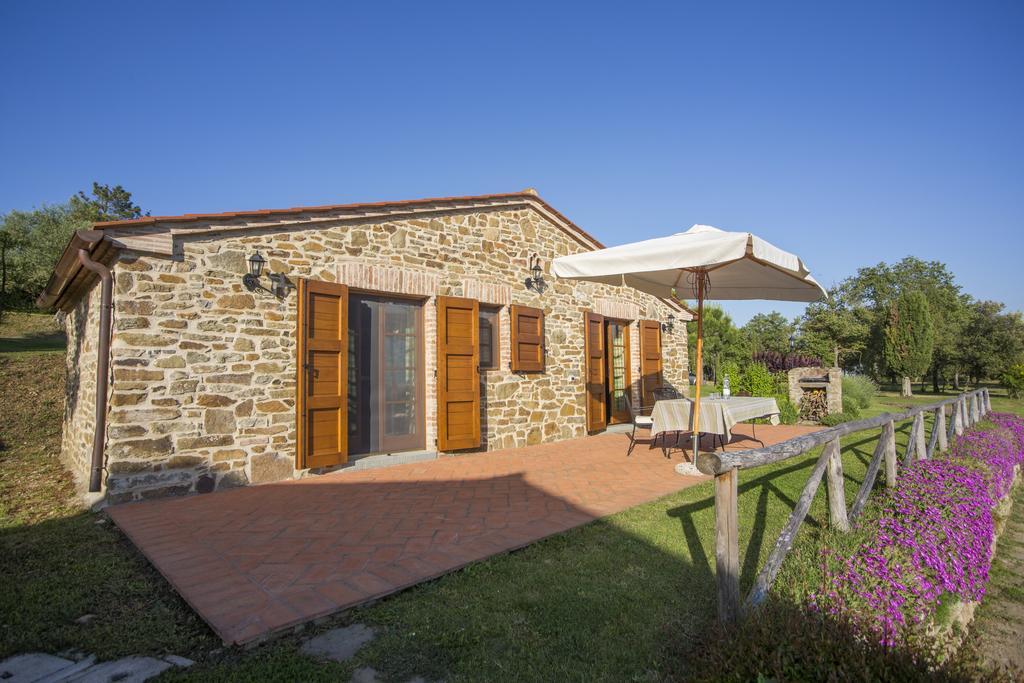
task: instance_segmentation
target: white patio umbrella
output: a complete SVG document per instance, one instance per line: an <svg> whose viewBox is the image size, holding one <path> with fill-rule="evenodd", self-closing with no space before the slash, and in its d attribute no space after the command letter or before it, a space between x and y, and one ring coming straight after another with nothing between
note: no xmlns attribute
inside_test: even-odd
<svg viewBox="0 0 1024 683"><path fill-rule="evenodd" d="M705 225L694 225L689 230L666 237L648 240L557 258L552 263L552 271L557 277L628 286L662 298L679 299L677 292L688 286L697 302L696 378L693 417L693 453L695 459L699 446L700 395L703 372L703 309L705 299L722 300L750 300L757 299L812 302L826 296L826 292L811 276L801 259L748 232L729 232Z"/></svg>

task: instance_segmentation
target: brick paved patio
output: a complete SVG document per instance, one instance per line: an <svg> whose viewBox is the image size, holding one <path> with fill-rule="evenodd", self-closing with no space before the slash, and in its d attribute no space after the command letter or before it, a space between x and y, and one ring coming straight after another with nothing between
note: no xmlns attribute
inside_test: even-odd
<svg viewBox="0 0 1024 683"><path fill-rule="evenodd" d="M673 469L682 456L665 459L659 449L638 448L626 458L627 435L608 433L576 440L376 469L349 472L181 498L171 498L111 507L108 514L159 571L226 643L241 643L375 599L481 560L693 485L705 478L679 476ZM768 445L814 429L796 426L758 426L758 434ZM729 450L740 450L758 445L743 438L750 426L740 426Z"/></svg>

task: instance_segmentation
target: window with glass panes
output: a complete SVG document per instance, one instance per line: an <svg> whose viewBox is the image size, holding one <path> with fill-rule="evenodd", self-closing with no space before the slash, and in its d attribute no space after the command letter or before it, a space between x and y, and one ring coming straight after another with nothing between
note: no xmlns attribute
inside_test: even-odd
<svg viewBox="0 0 1024 683"><path fill-rule="evenodd" d="M480 369L497 369L499 362L499 307L488 307L481 305L479 309L479 329Z"/></svg>

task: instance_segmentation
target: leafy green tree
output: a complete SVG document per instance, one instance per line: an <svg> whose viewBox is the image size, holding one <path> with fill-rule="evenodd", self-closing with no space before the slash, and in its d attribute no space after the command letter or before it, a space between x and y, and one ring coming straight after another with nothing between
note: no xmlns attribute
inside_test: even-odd
<svg viewBox="0 0 1024 683"><path fill-rule="evenodd" d="M1017 399L1024 397L1024 363L1019 363L1009 367L1002 377L1001 380L1010 397Z"/></svg>
<svg viewBox="0 0 1024 683"><path fill-rule="evenodd" d="M831 361L834 367L847 367L858 362L866 346L872 321L871 313L863 306L851 305L844 291L836 286L829 291L828 299L808 304L799 326L799 346L801 351Z"/></svg>
<svg viewBox="0 0 1024 683"><path fill-rule="evenodd" d="M964 326L957 362L975 384L984 379L1002 377L1013 365L1024 361L1024 322L1020 312L1004 313L1004 304L994 301L972 301L968 308L967 322Z"/></svg>
<svg viewBox="0 0 1024 683"><path fill-rule="evenodd" d="M0 268L6 274L0 295L0 306L7 309L31 307L35 298L45 285L60 253L69 240L75 225L69 218L69 213L66 205L45 205L30 212L12 211L5 215L0 223L0 239L3 243L2 261Z"/></svg>
<svg viewBox="0 0 1024 683"><path fill-rule="evenodd" d="M134 219L144 216L142 209L134 203L130 192L124 189L121 185L117 185L112 188L108 185L93 182L91 195L87 195L82 190L69 199L69 208L72 219L83 224L108 221Z"/></svg>
<svg viewBox="0 0 1024 683"><path fill-rule="evenodd" d="M939 390L943 372L948 371L959 356L960 334L966 319L966 300L952 273L945 264L937 261L926 261L910 256L892 265L884 263L859 269L856 275L839 285L843 297L854 310L863 306L869 325L869 332L865 345L863 359L877 377L893 369L886 367L885 336L889 313L892 305L903 292L920 291L928 300L934 334L934 350L929 368L935 391Z"/></svg>
<svg viewBox="0 0 1024 683"><path fill-rule="evenodd" d="M705 305L703 330L704 334L703 359L705 379L717 381L722 364L731 360L741 368L751 361L751 353L744 337L726 312L717 305ZM695 320L687 323L689 350L692 371L696 372L696 352L697 324Z"/></svg>
<svg viewBox="0 0 1024 683"><path fill-rule="evenodd" d="M902 379L902 396L908 397L912 395L911 378L920 376L927 371L931 364L934 347L934 329L927 299L922 292L908 291L900 294L891 306L884 333L884 355L887 366Z"/></svg>
<svg viewBox="0 0 1024 683"><path fill-rule="evenodd" d="M796 326L779 313L774 311L767 314L760 313L753 316L741 330L752 353L764 351L771 351L786 355L790 350L790 338L795 336Z"/></svg>
<svg viewBox="0 0 1024 683"><path fill-rule="evenodd" d="M142 215L142 210L132 202L131 194L119 185L115 187L94 183L91 195L80 192L63 204L44 205L31 211L14 210L0 217L0 309L30 308L46 284L57 260L75 231L88 228L93 222L136 218Z"/></svg>

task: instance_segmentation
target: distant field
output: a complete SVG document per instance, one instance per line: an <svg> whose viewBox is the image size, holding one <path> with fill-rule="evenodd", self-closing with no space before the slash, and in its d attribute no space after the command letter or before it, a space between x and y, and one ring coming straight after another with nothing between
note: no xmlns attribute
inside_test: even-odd
<svg viewBox="0 0 1024 683"><path fill-rule="evenodd" d="M53 314L6 311L0 324L0 353L45 352L63 351L66 346L66 337L61 327L57 322Z"/></svg>

